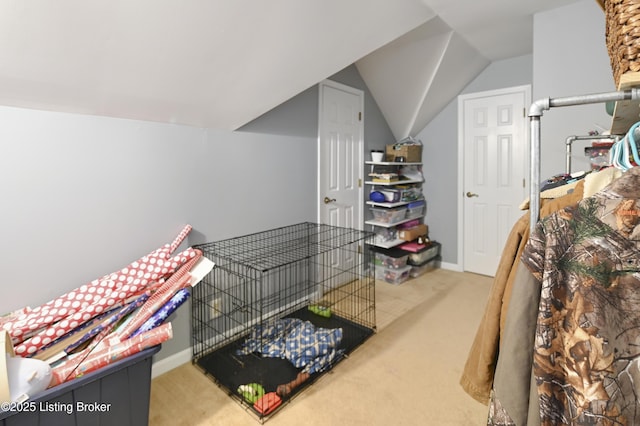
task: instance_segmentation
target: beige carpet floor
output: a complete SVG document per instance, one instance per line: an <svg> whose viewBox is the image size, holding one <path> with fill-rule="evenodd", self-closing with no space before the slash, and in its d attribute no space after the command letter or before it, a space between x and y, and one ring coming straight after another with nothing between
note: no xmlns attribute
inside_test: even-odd
<svg viewBox="0 0 640 426"><path fill-rule="evenodd" d="M267 419L266 424L273 426L313 425L322 426L347 425L486 425L487 408L467 395L458 384L460 375L488 296L492 278L473 274L436 269L398 286L376 281L376 310L378 331L346 359L295 397L281 410ZM152 380L150 416L150 425L253 425L261 423L189 362Z"/></svg>

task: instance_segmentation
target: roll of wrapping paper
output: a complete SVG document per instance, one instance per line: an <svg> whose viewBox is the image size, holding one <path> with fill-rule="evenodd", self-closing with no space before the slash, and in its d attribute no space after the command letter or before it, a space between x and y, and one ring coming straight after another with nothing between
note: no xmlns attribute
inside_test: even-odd
<svg viewBox="0 0 640 426"><path fill-rule="evenodd" d="M69 354L70 353L88 341L93 339L97 342L101 341L106 335L110 333L118 322L144 304L148 299L150 295L148 293L144 293L122 308L116 314L109 317L98 326L87 333L78 340L64 349L65 353Z"/></svg>
<svg viewBox="0 0 640 426"><path fill-rule="evenodd" d="M190 294L188 289L184 288L178 291L169 301L158 310L139 328L130 336L134 337L142 333L150 330L165 322L168 317L181 305L187 300Z"/></svg>
<svg viewBox="0 0 640 426"><path fill-rule="evenodd" d="M150 278L139 285L125 285L118 291L111 292L95 303L71 315L56 323L52 324L48 327L29 339L15 346L16 355L27 356L36 352L43 346L52 341L54 337L62 335L73 329L104 311L125 302L131 296L138 293L144 289L145 285L155 280L159 276L155 273L149 273ZM163 267L157 266L163 271L173 271L186 263L191 259L198 258L199 251L189 248L170 260L172 261L163 263ZM152 281L151 277L156 277Z"/></svg>
<svg viewBox="0 0 640 426"><path fill-rule="evenodd" d="M195 251L195 255L180 267L175 273L171 275L167 281L158 286L155 290L153 294L156 295L160 295L166 292L169 292L173 294L177 291L176 282L182 280L182 278L188 275L189 278L192 279L191 275L189 275L189 271L198 263L202 256L202 251L198 249L192 249Z"/></svg>
<svg viewBox="0 0 640 426"><path fill-rule="evenodd" d="M134 315L136 315L126 324L122 330L116 332L114 336L109 338L108 344L113 344L113 340L119 341L123 341L128 338L149 319L180 290L188 286L191 278L189 274L188 274L172 284L174 288L172 291L166 291L154 293Z"/></svg>
<svg viewBox="0 0 640 426"><path fill-rule="evenodd" d="M171 323L165 323L158 327L131 338L123 342L106 348L102 350L85 354L84 352L69 360L63 364L52 369L52 379L50 387L52 387L81 376L106 366L112 363L169 340L172 336L172 332Z"/></svg>
<svg viewBox="0 0 640 426"><path fill-rule="evenodd" d="M174 271L179 265L169 257L178 247L192 229L190 225L186 225L171 244L166 244L127 266L119 271L104 276L31 310L23 315L18 315L10 320L2 323L2 327L9 332L14 345L22 342L35 333L45 327L93 305L97 305L108 293L115 292L114 299L122 299L127 297L118 294L123 286L132 286L131 294L137 292L151 282L158 280ZM85 321L91 318L86 318L87 312L80 316ZM75 317L72 321L78 321Z"/></svg>
<svg viewBox="0 0 640 426"><path fill-rule="evenodd" d="M149 299L122 330L118 332L117 336L121 341L127 338L155 313L159 309L173 297L177 292L190 284L191 276L188 271L195 265L202 255L202 251L196 250L199 254L192 258L179 269L176 273L172 275L166 283L152 295Z"/></svg>
<svg viewBox="0 0 640 426"><path fill-rule="evenodd" d="M146 293L144 300L140 299L140 304L136 303L136 305L132 306L132 310L120 318L120 321L117 321L102 329L98 335L96 335L92 342L88 344L86 349L91 350L95 349L104 341L108 338L110 334L114 332L116 328L127 322L135 314L136 310L140 309L143 304L149 299L151 293Z"/></svg>
<svg viewBox="0 0 640 426"><path fill-rule="evenodd" d="M100 323L116 313L119 308L115 308L95 317L51 342L43 347L35 353L29 356L36 359L45 360L64 352L65 348L80 339L91 330L97 327Z"/></svg>

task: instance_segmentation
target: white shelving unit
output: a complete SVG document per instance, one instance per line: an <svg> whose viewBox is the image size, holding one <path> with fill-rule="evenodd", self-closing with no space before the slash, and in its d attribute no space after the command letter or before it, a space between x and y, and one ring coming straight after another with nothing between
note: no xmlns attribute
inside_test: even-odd
<svg viewBox="0 0 640 426"><path fill-rule="evenodd" d="M425 179L403 179L401 175L398 181L382 182L371 180L365 181L365 184L370 186L371 192L377 187L393 189L407 185L422 184ZM378 165L388 170L394 170L400 174L401 167L410 166L417 167L421 173L422 162L385 162L367 161L364 163L370 166L372 173ZM408 217L392 223L385 222L372 219L365 221L365 224L374 227L384 228L391 230L402 224L413 220L422 218L424 215L424 207L422 213L422 215L414 217ZM373 208L386 208L391 209L406 206L424 199L423 198L414 200L391 202L383 202L367 201L366 204ZM406 241L400 239L393 239L382 241L376 237L373 244L378 247L387 248L392 248Z"/></svg>
<svg viewBox="0 0 640 426"><path fill-rule="evenodd" d="M375 252L374 268L376 280L381 280L391 284L400 284L408 279L417 277L429 270L431 262L439 258L440 244L433 241L422 244L420 240L420 233L429 231L423 222L426 211L426 203L422 190L424 179L421 162L384 162L368 161L364 163L371 166L370 173L371 178L364 183L369 186L370 194L375 191L381 192L383 196L373 197L376 201L370 200L365 202L374 213L372 219L365 221L366 226L370 226L376 234L369 249ZM397 227L417 219L420 226L411 225L400 233ZM402 234L406 239L402 239L397 236Z"/></svg>

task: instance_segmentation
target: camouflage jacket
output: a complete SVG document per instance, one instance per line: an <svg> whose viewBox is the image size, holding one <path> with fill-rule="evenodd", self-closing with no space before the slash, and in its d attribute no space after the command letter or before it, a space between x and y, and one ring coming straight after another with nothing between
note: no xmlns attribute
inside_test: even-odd
<svg viewBox="0 0 640 426"><path fill-rule="evenodd" d="M577 425L640 425L640 225L640 168L636 167L596 194L541 220L532 234L523 253L522 262L540 284L540 291L533 346L532 369L542 425L572 424ZM498 422L500 402L496 400L490 412L489 424L509 424L503 419Z"/></svg>

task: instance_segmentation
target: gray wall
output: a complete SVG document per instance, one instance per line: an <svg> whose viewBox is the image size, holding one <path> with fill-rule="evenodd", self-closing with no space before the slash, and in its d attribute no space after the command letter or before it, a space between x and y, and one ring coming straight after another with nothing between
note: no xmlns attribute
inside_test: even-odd
<svg viewBox="0 0 640 426"><path fill-rule="evenodd" d="M194 226L186 244L192 245L316 219L318 89L316 85L237 132L137 121L5 107L0 107L0 196L2 203L0 265L4 295L0 300L0 312L5 313L27 306L35 307L95 279L119 269L173 239L186 223ZM190 311L186 304L173 316L174 338L164 344L157 360L185 350L190 346ZM391 133L369 93L365 91L365 139L383 145ZM366 86L353 65L331 79L365 90Z"/></svg>
<svg viewBox="0 0 640 426"><path fill-rule="evenodd" d="M574 4L536 15L534 22L534 35L533 100L549 97L553 98L611 91L616 90L606 46L605 34L605 17L603 11L595 1L583 0ZM577 135L587 135L590 130L609 130L611 125L611 116L607 115L604 104L589 105L555 108L545 112L541 120L541 177L545 178L563 172L565 168L565 141L568 136ZM591 143L577 142L573 144L573 171L588 169L588 163L585 158L583 148Z"/></svg>
<svg viewBox="0 0 640 426"><path fill-rule="evenodd" d="M368 151L371 149L383 149L385 145L394 143L395 139L379 108L365 83L362 79L354 64L329 78L331 80L356 88L363 90L365 95L364 104L364 142L365 156L368 161Z"/></svg>
<svg viewBox="0 0 640 426"><path fill-rule="evenodd" d="M318 85L315 85L245 125L238 130L242 132L251 132L271 134L299 136L311 138L317 138L318 130L318 101L319 103Z"/></svg>
<svg viewBox="0 0 640 426"><path fill-rule="evenodd" d="M241 131L247 131L318 138L318 112L319 92L318 85L315 85L290 100L266 113L239 129ZM354 65L353 64L328 78L328 79L364 91L364 129L365 153L372 149L382 149L385 145L395 142L391 131L368 88Z"/></svg>
<svg viewBox="0 0 640 426"><path fill-rule="evenodd" d="M36 306L101 276L117 270L173 239L186 223L194 226L188 245L220 239L316 219L316 176L308 167L316 164L316 139L309 138L208 130L173 125L4 107L0 107L0 197L2 205L0 268L3 272L0 312L7 312L26 306ZM189 310L185 305L173 320L174 338L165 344L159 359L190 346Z"/></svg>
<svg viewBox="0 0 640 426"><path fill-rule="evenodd" d="M241 128L240 131L251 131L266 133L301 136L311 138L317 138L318 126L319 87L316 85L259 117ZM364 91L364 151L365 161L370 159L369 153L370 149L383 149L387 145L395 142L394 136L373 97L354 64L346 68L327 79ZM369 199L368 187L364 187L363 203ZM367 220L372 216L366 208L363 216Z"/></svg>

